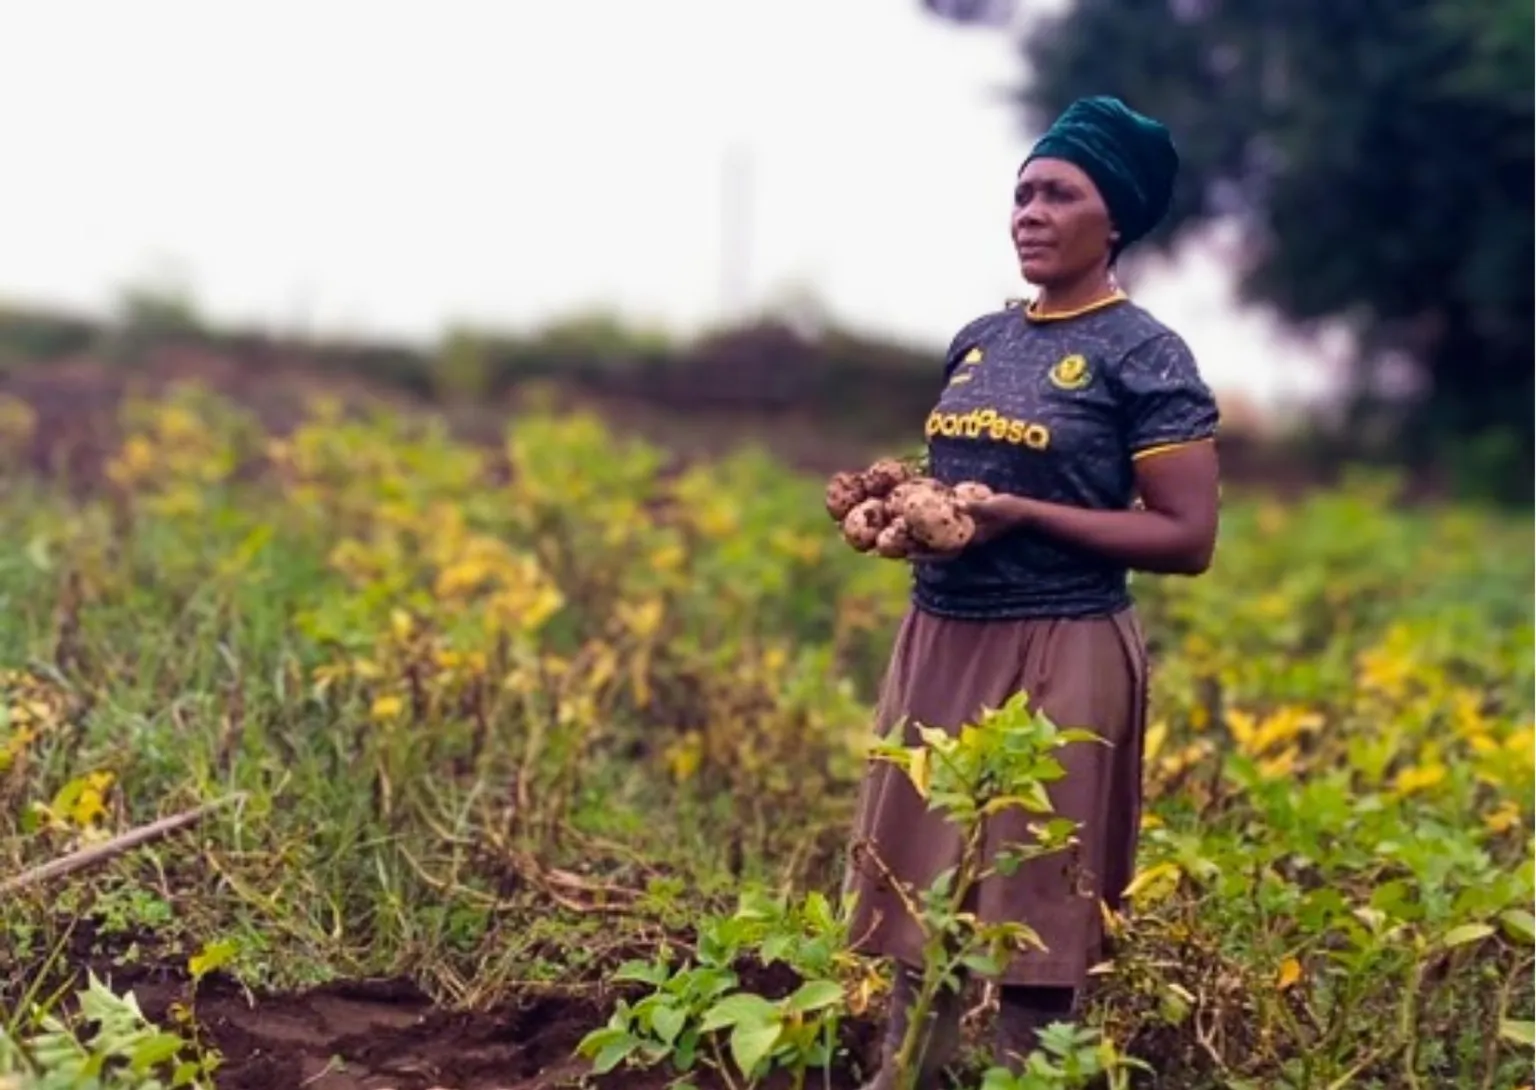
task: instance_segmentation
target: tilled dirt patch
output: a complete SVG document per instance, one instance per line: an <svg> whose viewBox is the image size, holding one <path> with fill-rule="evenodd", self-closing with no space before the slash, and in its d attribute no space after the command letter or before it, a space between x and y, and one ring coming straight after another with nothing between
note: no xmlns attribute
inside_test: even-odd
<svg viewBox="0 0 1536 1090"><path fill-rule="evenodd" d="M219 980L205 980L198 990L194 1013L205 1039L224 1057L214 1080L219 1090L553 1090L557 1087L597 1086L603 1090L659 1090L679 1076L669 1066L647 1071L619 1070L595 1079L588 1075L589 1064L573 1051L581 1037L607 1020L606 1009L593 999L551 995L529 996L485 1012L454 1012L437 1007L409 983L398 981L339 982L304 992L250 998L243 990ZM186 999L180 982L143 979L132 985L145 1015L163 1021L172 1004ZM872 1035L861 1026L849 1027L857 1050L862 1056ZM701 1070L690 1080L702 1090L725 1085ZM841 1090L857 1085L851 1072L839 1071L831 1084Z"/></svg>

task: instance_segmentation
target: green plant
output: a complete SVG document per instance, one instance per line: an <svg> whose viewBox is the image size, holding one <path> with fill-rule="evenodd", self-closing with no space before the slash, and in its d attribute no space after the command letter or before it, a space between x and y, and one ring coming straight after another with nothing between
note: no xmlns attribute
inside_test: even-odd
<svg viewBox="0 0 1536 1090"><path fill-rule="evenodd" d="M1039 1034L1041 1047L1030 1054L1019 1071L1013 1072L1001 1067L990 1067L984 1075L980 1090L1079 1090L1091 1086L1100 1086L1107 1090L1127 1090L1132 1070L1152 1070L1149 1065L1124 1056L1094 1028L1057 1023L1046 1028Z"/></svg>
<svg viewBox="0 0 1536 1090"><path fill-rule="evenodd" d="M593 1073L606 1073L627 1060L647 1067L670 1059L676 1072L688 1073L701 1063L716 1070L728 1086L736 1087L738 1074L750 1088L775 1068L789 1071L795 1087L803 1086L807 1071L816 1067L829 1071L835 1053L838 1022L848 1011L844 984L836 974L854 969L855 961L846 954L843 924L822 895L813 892L797 908L758 893L748 893L733 916L708 919L700 926L695 959L673 967L665 954L650 962L630 962L620 967L611 980L647 984L653 989L633 1004L621 999L607 1025L586 1035L577 1051L593 1060ZM781 962L796 971L802 982L789 994L774 1000L740 987L737 964L750 953L765 967Z"/></svg>
<svg viewBox="0 0 1536 1090"><path fill-rule="evenodd" d="M902 743L906 723L896 723L887 737L871 747L873 756L902 766L920 795L958 827L962 850L955 866L940 873L926 890L917 893L889 876L923 935L923 965L905 1036L895 1059L901 1086L911 1090L921 1069L928 1016L942 988L961 991L967 973L996 976L1011 953L1045 946L1025 920L982 924L967 907L974 888L992 874L1011 876L1025 862L1067 849L1075 843L1076 822L1053 816L1029 826L1035 842L1004 845L987 860L983 849L988 819L1014 807L1045 816L1055 813L1046 787L1066 774L1054 751L1070 744L1104 744L1090 729L1060 729L1041 711L1031 708L1028 694L1021 691L953 733L918 724L919 747ZM1037 1072L1049 1071L1043 1060L1032 1063ZM1052 1040L1075 1045L1071 1038L1058 1036Z"/></svg>
<svg viewBox="0 0 1536 1090"><path fill-rule="evenodd" d="M209 1090L218 1056L200 1053L179 1035L154 1026L144 1017L132 993L118 996L92 973L86 988L77 993L78 1012L69 1018L39 1006L0 1029L0 1090Z"/></svg>

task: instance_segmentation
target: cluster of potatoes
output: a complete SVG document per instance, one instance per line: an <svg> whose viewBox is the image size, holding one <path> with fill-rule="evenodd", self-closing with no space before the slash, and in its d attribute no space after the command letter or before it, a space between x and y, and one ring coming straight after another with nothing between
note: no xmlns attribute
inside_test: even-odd
<svg viewBox="0 0 1536 1090"><path fill-rule="evenodd" d="M917 473L909 466L894 459L881 459L862 472L842 471L833 475L827 485L825 498L828 515L841 524L844 540L859 553L872 551L888 559L906 559L921 552L948 553L968 545L975 531L973 520L962 510L962 505L989 497L993 493L986 485L976 482L964 482L951 486Z"/></svg>

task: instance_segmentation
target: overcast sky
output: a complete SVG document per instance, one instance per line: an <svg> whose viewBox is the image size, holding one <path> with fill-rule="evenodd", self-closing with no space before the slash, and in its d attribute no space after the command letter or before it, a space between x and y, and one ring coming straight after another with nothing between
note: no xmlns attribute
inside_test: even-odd
<svg viewBox="0 0 1536 1090"><path fill-rule="evenodd" d="M943 344L958 325L1022 289L1006 233L1012 178L1029 138L998 95L1020 75L1015 49L1005 33L951 26L922 13L916 0L393 0L48 0L0 0L0 119L7 159L0 190L0 296L104 309L125 281L177 276L214 318L334 331L431 339L453 319L515 329L597 305L688 334L738 303L760 307L790 291L810 291L842 322L922 343ZM1265 400L1316 387L1307 357L1282 349L1262 320L1233 314L1218 260L1209 258L1139 287L1138 298L1187 335L1212 383ZM738 187L725 185L734 150Z"/></svg>

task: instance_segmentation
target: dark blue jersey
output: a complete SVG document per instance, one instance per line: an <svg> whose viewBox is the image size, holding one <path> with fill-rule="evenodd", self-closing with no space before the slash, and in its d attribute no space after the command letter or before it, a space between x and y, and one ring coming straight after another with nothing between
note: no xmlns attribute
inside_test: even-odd
<svg viewBox="0 0 1536 1090"><path fill-rule="evenodd" d="M1010 306L967 324L951 342L944 371L947 383L925 424L932 475L943 482L980 481L996 490L1084 508L1127 509L1135 498L1133 460L1166 447L1214 437L1218 422L1218 408L1185 341L1139 306L1123 298L1073 315L1033 319L1022 305ZM923 609L945 616L982 619L1103 615L1130 604L1126 568L1075 548L1022 529L970 548L955 560L915 564L915 601Z"/></svg>

